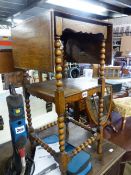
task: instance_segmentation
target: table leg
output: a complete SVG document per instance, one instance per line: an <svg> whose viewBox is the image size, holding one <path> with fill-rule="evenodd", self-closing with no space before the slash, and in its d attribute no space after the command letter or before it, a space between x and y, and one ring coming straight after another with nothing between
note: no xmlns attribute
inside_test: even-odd
<svg viewBox="0 0 131 175"><path fill-rule="evenodd" d="M126 116L124 116L126 115L122 116L122 127L121 125L123 131L125 128L126 120Z"/></svg>
<svg viewBox="0 0 131 175"><path fill-rule="evenodd" d="M114 132L118 133L118 131L114 125L113 126L112 117L112 112L109 117L110 121L110 122L108 126L111 127Z"/></svg>
<svg viewBox="0 0 131 175"><path fill-rule="evenodd" d="M79 102L75 102L74 105L74 119L77 121L79 121L80 117L79 112L80 114L79 107Z"/></svg>

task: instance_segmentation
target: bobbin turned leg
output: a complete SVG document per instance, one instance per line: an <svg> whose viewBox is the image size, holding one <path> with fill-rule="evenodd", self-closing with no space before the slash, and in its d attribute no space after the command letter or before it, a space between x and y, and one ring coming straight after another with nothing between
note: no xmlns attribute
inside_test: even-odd
<svg viewBox="0 0 131 175"><path fill-rule="evenodd" d="M33 147L33 138L32 140L31 135L34 131L34 128L32 126L32 120L30 106L30 100L29 99L30 95L27 91L25 87L24 92L25 99L26 109L27 120L28 124L27 122L28 127L29 137L32 149Z"/></svg>
<svg viewBox="0 0 131 175"><path fill-rule="evenodd" d="M66 175L68 160L69 162L69 158L68 156L65 152L65 124L64 122L65 120L64 115L65 117L64 111L65 113L65 107L64 96L64 92L62 91L56 91L55 95L56 101L55 99L56 111L58 115L58 127L59 141L60 149L59 162L60 168L62 175Z"/></svg>
<svg viewBox="0 0 131 175"><path fill-rule="evenodd" d="M104 72L105 56L105 42L103 39L101 53L100 59L101 57L100 66L100 77L98 81L98 82L101 86L101 91L99 95L99 106L98 121L98 132L100 136L100 137L98 141L98 154L102 154L102 149L103 133L103 126L101 124L101 119L103 116L104 105L104 101L105 85Z"/></svg>
<svg viewBox="0 0 131 175"><path fill-rule="evenodd" d="M28 128L29 138L31 145L31 151L33 148L33 138L32 140L31 135L34 131L33 127L32 126L31 109L30 111L30 100L29 99L30 95L27 91L27 90L26 86L30 84L29 75L26 70L23 72L23 92L25 99L26 110L27 122Z"/></svg>
<svg viewBox="0 0 131 175"><path fill-rule="evenodd" d="M67 154L65 152L65 120L65 102L63 86L62 81L62 65L61 67L62 61L62 52L60 48L61 47L60 36L56 36L55 44L55 48L56 64L56 86L57 88L55 94L55 99L56 111L58 115L58 129L59 137L60 153L59 160L60 168L62 175L66 175L67 168L67 164L69 160L69 158Z"/></svg>

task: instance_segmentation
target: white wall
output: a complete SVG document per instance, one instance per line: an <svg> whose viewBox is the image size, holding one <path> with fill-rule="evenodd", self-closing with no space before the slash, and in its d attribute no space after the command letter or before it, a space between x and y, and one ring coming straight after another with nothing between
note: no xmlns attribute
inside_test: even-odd
<svg viewBox="0 0 131 175"><path fill-rule="evenodd" d="M113 23L113 25L129 25L130 24L131 26L131 16L126 16L128 17L123 17L119 18L109 19L109 22Z"/></svg>
<svg viewBox="0 0 131 175"><path fill-rule="evenodd" d="M110 21L113 25L113 28L119 27L121 27L119 28L124 27L125 32L128 26L130 29L129 29L131 33L131 16L127 16L125 17L110 19L109 18L109 23Z"/></svg>
<svg viewBox="0 0 131 175"><path fill-rule="evenodd" d="M11 29L0 29L0 36L11 36Z"/></svg>

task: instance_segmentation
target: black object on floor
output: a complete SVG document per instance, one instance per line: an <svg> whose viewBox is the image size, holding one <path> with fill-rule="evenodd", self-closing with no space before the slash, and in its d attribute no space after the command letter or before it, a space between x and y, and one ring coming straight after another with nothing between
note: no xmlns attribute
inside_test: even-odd
<svg viewBox="0 0 131 175"><path fill-rule="evenodd" d="M4 122L2 116L0 116L0 130L3 130L4 126Z"/></svg>

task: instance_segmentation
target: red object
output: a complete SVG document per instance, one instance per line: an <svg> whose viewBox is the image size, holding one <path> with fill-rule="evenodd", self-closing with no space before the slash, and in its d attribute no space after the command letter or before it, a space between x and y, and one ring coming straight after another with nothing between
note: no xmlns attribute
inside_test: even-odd
<svg viewBox="0 0 131 175"><path fill-rule="evenodd" d="M25 148L22 148L18 150L20 157L25 157Z"/></svg>
<svg viewBox="0 0 131 175"><path fill-rule="evenodd" d="M12 41L0 41L0 46L12 46Z"/></svg>

